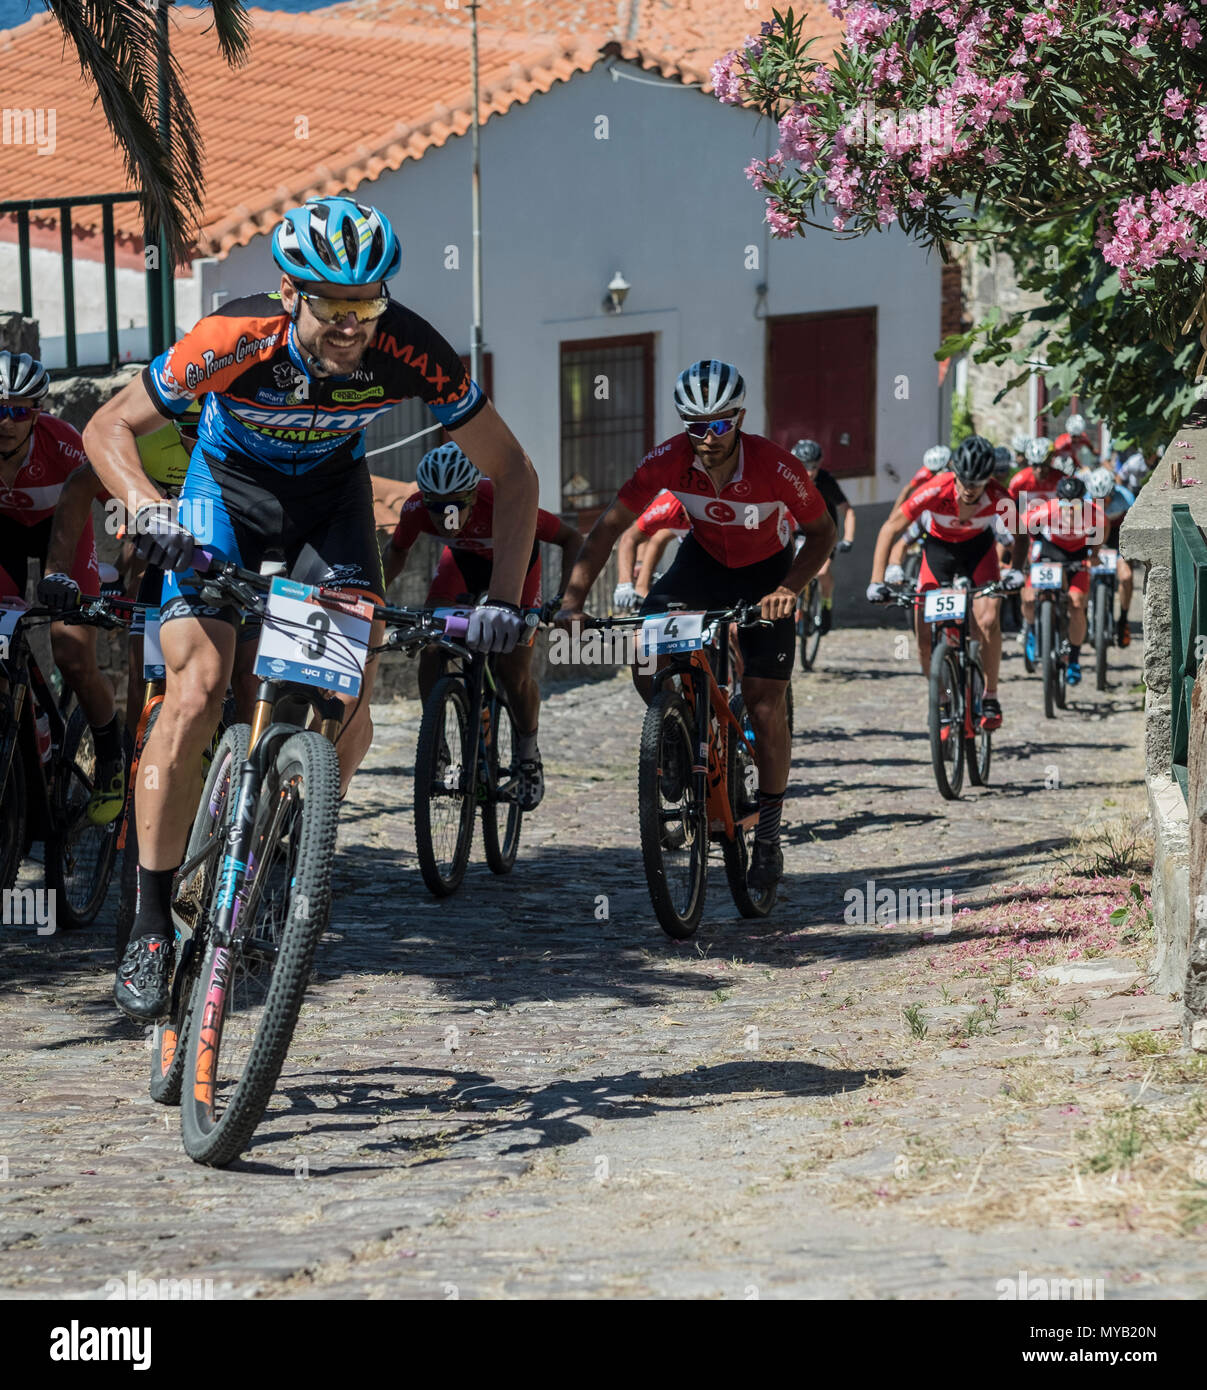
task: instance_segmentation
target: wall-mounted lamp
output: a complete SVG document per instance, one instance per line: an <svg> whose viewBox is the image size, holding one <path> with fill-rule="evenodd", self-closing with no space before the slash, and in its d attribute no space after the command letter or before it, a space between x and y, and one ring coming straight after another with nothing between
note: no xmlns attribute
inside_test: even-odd
<svg viewBox="0 0 1207 1390"><path fill-rule="evenodd" d="M604 311L610 314L620 314L624 302L631 287L618 269L607 287L607 292L602 304Z"/></svg>

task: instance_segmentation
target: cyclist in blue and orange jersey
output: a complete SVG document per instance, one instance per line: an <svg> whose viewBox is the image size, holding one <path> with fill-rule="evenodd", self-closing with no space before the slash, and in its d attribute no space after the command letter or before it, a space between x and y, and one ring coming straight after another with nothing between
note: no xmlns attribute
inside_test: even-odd
<svg viewBox="0 0 1207 1390"><path fill-rule="evenodd" d="M894 509L901 506L908 496L920 488L933 482L948 468L951 457L951 449L944 445L938 444L927 449L923 457L922 465L901 488L894 502ZM911 543L921 538L923 532L920 523L914 522L893 545L885 572L886 581L890 583L902 583L905 577L903 566L907 550Z"/></svg>
<svg viewBox="0 0 1207 1390"><path fill-rule="evenodd" d="M200 785L201 756L217 725L234 658L236 608L208 604L191 560L197 544L253 570L274 550L294 567L302 556L319 558L301 578L380 601L383 589L363 431L378 416L409 397L418 397L497 486L499 538L488 599L471 614L467 639L473 649L511 651L524 628L519 600L535 528L537 481L531 463L448 342L427 321L389 296L386 283L399 269L402 252L393 229L380 211L333 196L290 210L273 233L272 252L281 272L278 290L228 302L193 328L96 413L84 434L89 456L108 492L127 503L135 547L165 570L160 632L167 674L164 704L143 756L161 769L157 786L136 788L139 852L138 903L130 944L118 973L114 998L129 1015L150 1022L167 1009L173 934L169 908L173 875L181 862ZM181 415L202 394L206 399L179 505L205 532L195 536L145 478L134 439ZM369 745L375 661L370 657L358 699L342 698L347 714L337 743L343 792ZM383 626L375 622L371 642L380 643Z"/></svg>
<svg viewBox="0 0 1207 1390"><path fill-rule="evenodd" d="M994 449L987 439L973 435L962 441L953 455L949 473L912 494L889 515L878 536L867 598L872 602L886 602L891 595L885 574L892 543L913 521L921 521L926 536L918 592L945 586L962 577L976 587L1001 579L1008 588L1020 588L1024 577L1014 568L1001 573L995 541L999 518L1014 535L1013 509L1008 492L993 477ZM983 595L973 599L973 630L981 645L985 676L981 723L986 730L1001 726L1002 714L997 688L1001 654L1000 597ZM930 633L920 604L916 611L915 624L921 669L924 675L930 670Z"/></svg>
<svg viewBox="0 0 1207 1390"><path fill-rule="evenodd" d="M1086 495L1103 506L1107 531L1103 547L1116 552L1115 572L1119 598L1119 616L1116 626L1116 641L1121 648L1129 647L1131 639L1128 613L1133 592L1133 571L1119 550L1119 537L1123 518L1136 500L1133 491L1117 481L1111 469L1105 466L1091 471L1086 481Z"/></svg>
<svg viewBox="0 0 1207 1390"><path fill-rule="evenodd" d="M657 573L659 563L666 548L672 541L681 540L691 528L681 502L670 492L662 491L621 536L617 546L617 582L613 595L613 609L620 613L636 607L647 595Z"/></svg>
<svg viewBox="0 0 1207 1390"><path fill-rule="evenodd" d="M446 541L425 601L427 605L470 603L490 587L495 549L494 488L455 443L445 443L425 454L415 475L419 490L405 502L394 532L383 553L385 584L389 585L404 568L410 550L420 534L436 535ZM540 687L531 672L534 647L523 643L497 659L496 670L509 695L516 725L519 784L517 803L524 812L536 809L544 795L543 771L537 739L540 704ZM541 591L540 541L556 545L562 550L561 573L567 574L582 542L581 534L550 512L538 508L535 536L520 601L522 608L539 607ZM427 647L420 653L418 679L421 700L426 701L440 673L438 648Z"/></svg>
<svg viewBox="0 0 1207 1390"><path fill-rule="evenodd" d="M744 664L741 686L755 736L754 759L759 773L759 819L747 882L757 889L771 888L782 876L780 826L790 764L786 693L796 649L794 617L798 595L833 549L837 529L803 466L786 450L764 437L742 433L746 384L734 365L705 358L679 374L674 400L685 430L651 450L588 535L566 587L559 621L571 626L582 620L582 604L618 538L665 488L683 504L691 526L669 571L652 586L640 612L656 614L677 601L697 610L728 608L740 602L758 602L771 627L743 627L738 637ZM634 671L634 680L644 700L650 697L653 680ZM798 529L805 533L805 544L794 555L793 536Z"/></svg>
<svg viewBox="0 0 1207 1390"><path fill-rule="evenodd" d="M86 460L83 442L75 428L42 408L51 384L44 364L29 355L0 351L0 597L24 600L29 560L41 566L39 598L47 575L93 597L100 594L99 570L91 517L87 517L68 553L52 566L49 560L53 518L67 480ZM52 655L69 689L74 691L89 722L97 761L95 780L86 811L90 823L109 825L123 809L125 786L123 736L111 684L98 667L96 627L51 622Z"/></svg>
<svg viewBox="0 0 1207 1390"><path fill-rule="evenodd" d="M1085 483L1079 477L1061 477L1055 496L1036 499L1020 520L1020 532L1015 540L1013 562L1017 567L1024 562L1031 536L1030 556L1031 562L1047 560L1068 563L1087 561L1091 552L1103 544L1107 530L1102 502L1087 498ZM1067 668L1068 684L1077 685L1081 679L1079 649L1086 636L1086 618L1090 579L1088 571L1084 569L1069 577L1069 614L1068 637L1071 651ZM1029 581L1023 592L1023 603L1029 629L1034 627L1035 597Z"/></svg>
<svg viewBox="0 0 1207 1390"><path fill-rule="evenodd" d="M831 631L833 616L833 598L835 583L833 571L833 558L835 553L848 553L853 547L856 528L856 517L848 499L837 480L828 470L821 468L822 448L815 440L798 440L792 451L793 455L804 464L810 480L818 490L837 529L842 523L842 535L817 576L822 598L821 623L820 631L823 635Z"/></svg>

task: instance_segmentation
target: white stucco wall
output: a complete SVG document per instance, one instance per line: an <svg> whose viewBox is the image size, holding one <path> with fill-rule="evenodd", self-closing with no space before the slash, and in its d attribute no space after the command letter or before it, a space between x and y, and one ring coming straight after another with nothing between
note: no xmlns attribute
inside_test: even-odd
<svg viewBox="0 0 1207 1390"><path fill-rule="evenodd" d="M765 428L765 316L876 306L878 317L876 476L850 480L848 491L856 503L885 500L897 490L884 464L905 476L939 435L939 395L933 351L939 340L940 264L897 232L845 242L819 231L788 242L774 242L762 221L763 201L743 177L744 165L769 151L774 128L696 91L640 73L641 81L614 79L603 65L487 123L482 132L485 340L493 359L495 403L538 467L545 504L560 503L558 347L563 340L655 332L658 439L679 428L672 406L673 378L690 360L715 354L738 364L749 384L747 429ZM390 215L404 243L403 269L391 285L395 296L435 323L458 350L469 350L471 317L470 145L462 137L355 192ZM200 311L211 312L214 291L233 297L273 287L278 279L265 235L218 262L200 262ZM621 315L606 315L600 307L606 285L618 268L633 287ZM459 247L460 269L445 269L446 246ZM756 285L769 287L756 318ZM750 246L757 248L758 266L746 268Z"/></svg>

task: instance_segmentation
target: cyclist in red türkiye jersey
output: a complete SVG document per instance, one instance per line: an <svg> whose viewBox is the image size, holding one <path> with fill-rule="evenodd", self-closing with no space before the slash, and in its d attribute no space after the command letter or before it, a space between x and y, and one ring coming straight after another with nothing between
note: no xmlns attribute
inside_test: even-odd
<svg viewBox="0 0 1207 1390"><path fill-rule="evenodd" d="M690 523L681 502L670 492L662 491L621 536L617 550L617 583L613 596L613 610L619 613L636 607L647 597L662 555L670 541L682 539L690 529ZM644 546L641 556L639 573L635 576L637 565L637 550L644 541Z"/></svg>
<svg viewBox="0 0 1207 1390"><path fill-rule="evenodd" d="M993 478L994 448L984 437L970 436L959 445L951 460L950 470L934 483L918 490L895 508L879 532L867 598L874 603L886 600L891 592L884 576L892 544L911 522L921 519L926 535L923 560L918 582L919 592L947 585L957 578L967 578L974 587L1002 578L1008 588L1022 588L1023 576L1014 568L1001 575L994 540L996 518L1015 520L1014 509L1007 491ZM983 595L973 600L973 629L982 646L985 680L981 721L984 728L993 730L1001 725L1002 715L997 689L1001 655L1000 597ZM920 663L924 675L930 671L930 633L919 604L915 617ZM1006 525L1015 534L1018 525Z"/></svg>
<svg viewBox="0 0 1207 1390"><path fill-rule="evenodd" d="M796 648L794 618L798 593L819 570L835 544L836 529L822 499L799 462L787 450L760 436L741 433L746 384L734 366L706 358L679 374L674 401L686 431L653 448L596 523L574 565L557 621L572 627L582 620L582 603L617 539L663 488L673 493L685 509L691 526L669 571L652 588L640 611L658 613L677 600L698 611L728 607L742 601L757 602L772 626L744 628L739 637L744 663L742 686L755 737L754 759L759 773L759 820L748 876L749 885L762 892L781 878L780 824L791 759L785 694ZM647 701L653 681L634 670L634 683ZM793 557L793 533L802 530L805 544Z"/></svg>

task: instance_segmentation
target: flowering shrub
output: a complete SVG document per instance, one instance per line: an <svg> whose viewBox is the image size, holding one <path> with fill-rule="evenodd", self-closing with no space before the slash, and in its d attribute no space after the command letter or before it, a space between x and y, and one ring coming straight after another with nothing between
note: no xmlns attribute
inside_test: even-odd
<svg viewBox="0 0 1207 1390"><path fill-rule="evenodd" d="M1202 265L1207 258L1207 48L1200 20L1187 4L1094 0L827 0L846 32L828 67L812 51L816 42L793 12L778 13L742 48L719 59L712 72L717 96L724 102L746 102L777 121L780 141L769 159L752 161L747 176L764 194L772 232L784 238L823 224L848 237L897 225L929 245L989 238L1025 263L1031 233L1047 228L1049 243L1095 277L1093 317L1106 323L1121 292L1132 297L1115 328L1126 327L1129 344L1155 339L1179 359L1172 369L1183 385L1193 377L1196 354L1182 352L1193 317L1207 324ZM1107 366L1091 361L1082 374L1100 409L1124 403L1119 382L1099 381ZM1088 239L1097 263L1091 271L1083 250ZM1007 351L1001 332L992 346L999 356ZM1058 271L1061 258L1048 258L1042 270Z"/></svg>

